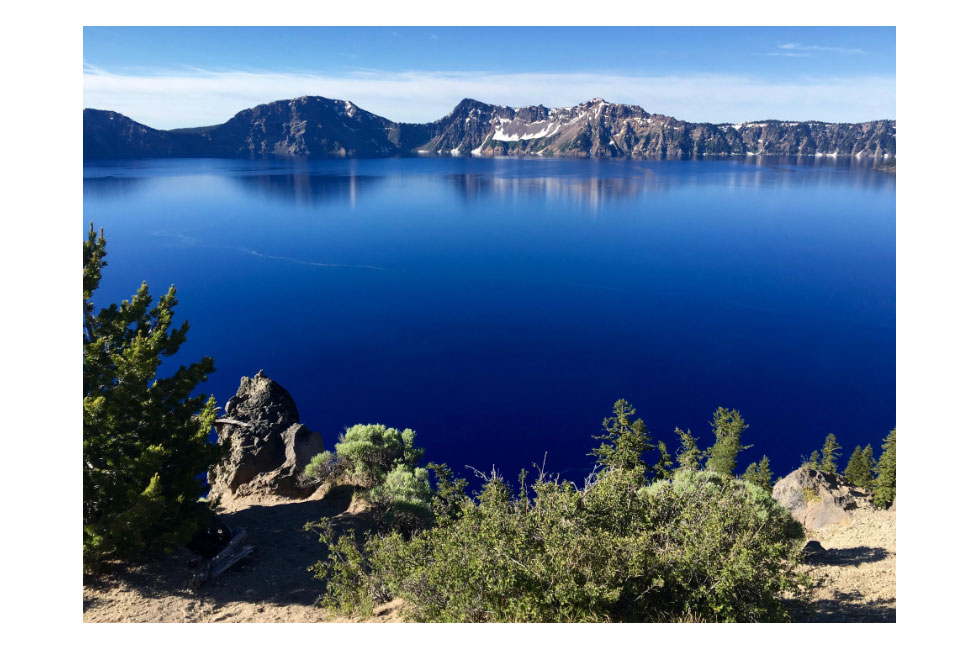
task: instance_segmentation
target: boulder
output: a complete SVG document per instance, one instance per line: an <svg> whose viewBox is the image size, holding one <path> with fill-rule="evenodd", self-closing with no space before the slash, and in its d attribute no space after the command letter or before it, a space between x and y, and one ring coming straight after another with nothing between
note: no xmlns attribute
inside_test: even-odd
<svg viewBox="0 0 980 650"><path fill-rule="evenodd" d="M810 468L804 466L796 470L777 482L773 489L773 498L789 510L793 517L809 530L814 531L828 527L843 526L849 524L857 512L874 509L870 491L852 485L839 475Z"/></svg>
<svg viewBox="0 0 980 650"><path fill-rule="evenodd" d="M804 546L802 550L802 556L807 561L814 561L818 560L826 554L826 550L818 540L809 540Z"/></svg>
<svg viewBox="0 0 980 650"><path fill-rule="evenodd" d="M217 419L215 424L219 441L229 444L229 452L224 462L209 470L208 480L211 487L209 500L232 499L248 495L290 498L306 498L317 488L303 480L303 470L313 456L324 449L321 436L300 423L298 409L290 394L281 386L269 378L260 370L253 378L243 377L237 392L226 404L224 416Z"/></svg>

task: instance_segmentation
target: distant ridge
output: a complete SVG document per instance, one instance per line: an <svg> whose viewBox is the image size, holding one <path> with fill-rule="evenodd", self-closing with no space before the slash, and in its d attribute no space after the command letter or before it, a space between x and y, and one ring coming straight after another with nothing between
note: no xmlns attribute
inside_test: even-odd
<svg viewBox="0 0 980 650"><path fill-rule="evenodd" d="M886 120L849 124L768 120L735 124L694 123L647 112L639 106L609 103L598 98L565 109L530 106L515 109L464 98L447 116L428 124L397 123L359 108L349 101L308 96L277 101L241 111L222 125L159 131L112 111L84 109L83 117L85 159L156 157L286 157L319 158L430 155L463 156L537 156L658 158L665 157L767 155L859 156L886 158L896 155L896 121Z"/></svg>

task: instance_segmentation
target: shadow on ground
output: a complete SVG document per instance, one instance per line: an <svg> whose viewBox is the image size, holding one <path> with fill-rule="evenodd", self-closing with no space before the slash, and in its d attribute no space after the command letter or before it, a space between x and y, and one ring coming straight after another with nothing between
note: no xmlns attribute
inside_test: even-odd
<svg viewBox="0 0 980 650"><path fill-rule="evenodd" d="M867 601L859 592L834 591L833 596L815 599L807 603L797 603L791 607L793 611L793 619L799 622L896 622L896 602L894 598ZM805 563L816 568L820 566L849 567L884 560L891 555L885 548L860 546L859 547L836 549L823 549L808 556Z"/></svg>
<svg viewBox="0 0 980 650"><path fill-rule="evenodd" d="M337 530L367 526L367 516L346 512L351 504L352 488L341 487L330 490L323 499L252 506L238 511L220 514L221 519L231 528L244 528L255 547L254 551L238 564L196 589L191 586L194 571L201 561L198 555L182 548L170 556L147 562L116 565L98 581L120 583L124 590L134 590L147 599L179 594L213 602L217 606L241 602L283 605L316 605L324 590L322 583L314 579L308 567L325 556L327 547L319 539L319 532L304 530L305 523L330 518ZM96 597L83 601L83 609L98 605Z"/></svg>
<svg viewBox="0 0 980 650"><path fill-rule="evenodd" d="M864 601L859 593L851 593L837 592L833 597L814 601L799 611L796 620L804 622L896 622L896 599L869 601Z"/></svg>
<svg viewBox="0 0 980 650"><path fill-rule="evenodd" d="M876 548L864 546L851 548L837 549L825 549L811 555L807 558L807 563L812 565L855 566L869 562L875 562L885 559L890 554L883 548Z"/></svg>

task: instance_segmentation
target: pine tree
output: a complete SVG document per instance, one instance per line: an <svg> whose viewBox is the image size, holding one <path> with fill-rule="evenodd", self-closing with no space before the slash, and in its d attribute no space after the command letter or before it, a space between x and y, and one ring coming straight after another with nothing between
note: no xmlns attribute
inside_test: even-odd
<svg viewBox="0 0 980 650"><path fill-rule="evenodd" d="M838 443L834 434L830 433L826 437L824 445L821 452L821 461L818 467L819 470L829 473L837 473L837 460L841 447Z"/></svg>
<svg viewBox="0 0 980 650"><path fill-rule="evenodd" d="M674 460L672 456L669 452L666 444L662 441L658 441L657 446L659 457L657 464L653 468L653 480L665 480L670 478L673 472L670 468L674 465Z"/></svg>
<svg viewBox="0 0 980 650"><path fill-rule="evenodd" d="M713 429L716 439L716 443L708 449L707 468L723 476L732 477L737 464L737 457L740 452L751 447L741 445L741 435L748 427L737 410L731 410L720 407L714 412Z"/></svg>
<svg viewBox="0 0 980 650"><path fill-rule="evenodd" d="M864 471L862 466L864 457L861 445L857 445L849 459L843 474L847 481L857 486L859 478Z"/></svg>
<svg viewBox="0 0 980 650"><path fill-rule="evenodd" d="M875 467L876 476L874 480L874 504L885 509L896 499L896 432L893 428L883 442L881 455Z"/></svg>
<svg viewBox="0 0 980 650"><path fill-rule="evenodd" d="M871 444L867 444L863 451L864 463L867 465L869 473L866 488L871 489L873 485L873 471L877 463Z"/></svg>
<svg viewBox="0 0 980 650"><path fill-rule="evenodd" d="M820 462L820 454L819 450L814 449L811 453L809 458L804 464L804 466L813 469L817 469Z"/></svg>
<svg viewBox="0 0 980 650"><path fill-rule="evenodd" d="M849 482L858 487L870 489L872 485L872 468L868 461L868 456L859 444L853 452L845 469L844 476ZM870 450L870 444L867 449Z"/></svg>
<svg viewBox="0 0 980 650"><path fill-rule="evenodd" d="M83 546L85 570L95 569L106 558L133 556L145 550L169 550L187 541L211 515L208 507L198 501L207 488L202 475L221 457L222 449L206 442L216 414L215 398L190 395L215 367L211 358L178 369L171 377L156 378L163 357L173 356L186 339L188 324L170 330L177 301L173 287L151 308L151 298L145 282L131 300L96 311L92 298L101 280L107 241L91 227L83 247Z"/></svg>
<svg viewBox="0 0 980 650"><path fill-rule="evenodd" d="M770 462L767 456L764 455L759 463L752 462L746 469L741 478L748 482L756 485L770 492L773 486L772 475L770 468Z"/></svg>
<svg viewBox="0 0 980 650"><path fill-rule="evenodd" d="M706 453L697 447L697 438L694 437L689 430L685 432L679 428L675 428L675 433L681 438L682 450L677 459L681 469L692 471L696 471L701 469L701 463Z"/></svg>
<svg viewBox="0 0 980 650"><path fill-rule="evenodd" d="M625 400L621 399L614 404L613 416L605 418L603 422L604 432L593 436L597 440L601 441L600 446L593 449L590 455L597 457L599 465L608 469L617 469L630 472L636 471L644 476L651 468L643 458L644 454L654 449L644 423L641 418L631 419L636 412L634 407Z"/></svg>

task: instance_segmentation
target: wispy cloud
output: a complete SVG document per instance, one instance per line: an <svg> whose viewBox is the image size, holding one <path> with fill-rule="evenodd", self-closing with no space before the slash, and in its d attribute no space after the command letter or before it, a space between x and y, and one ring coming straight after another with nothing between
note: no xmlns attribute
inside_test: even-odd
<svg viewBox="0 0 980 650"><path fill-rule="evenodd" d="M786 43L778 45L778 51L766 53L771 56L804 57L817 53L831 53L843 55L862 55L867 53L864 50L855 48L849 48L819 45L808 45L797 43Z"/></svg>
<svg viewBox="0 0 980 650"><path fill-rule="evenodd" d="M91 66L84 66L84 106L117 111L155 128L172 128L222 123L240 110L266 102L312 94L349 100L367 110L397 121L426 122L445 116L460 99L468 96L485 102L519 106L541 104L549 106L571 106L596 96L614 102L640 105L650 112L669 114L685 120L720 122L771 118L796 120L857 121L895 117L895 77L882 76L803 78L784 81L763 80L747 76L725 75L652 76L593 73L517 73L354 70L342 76L297 72L182 69L117 73Z"/></svg>

